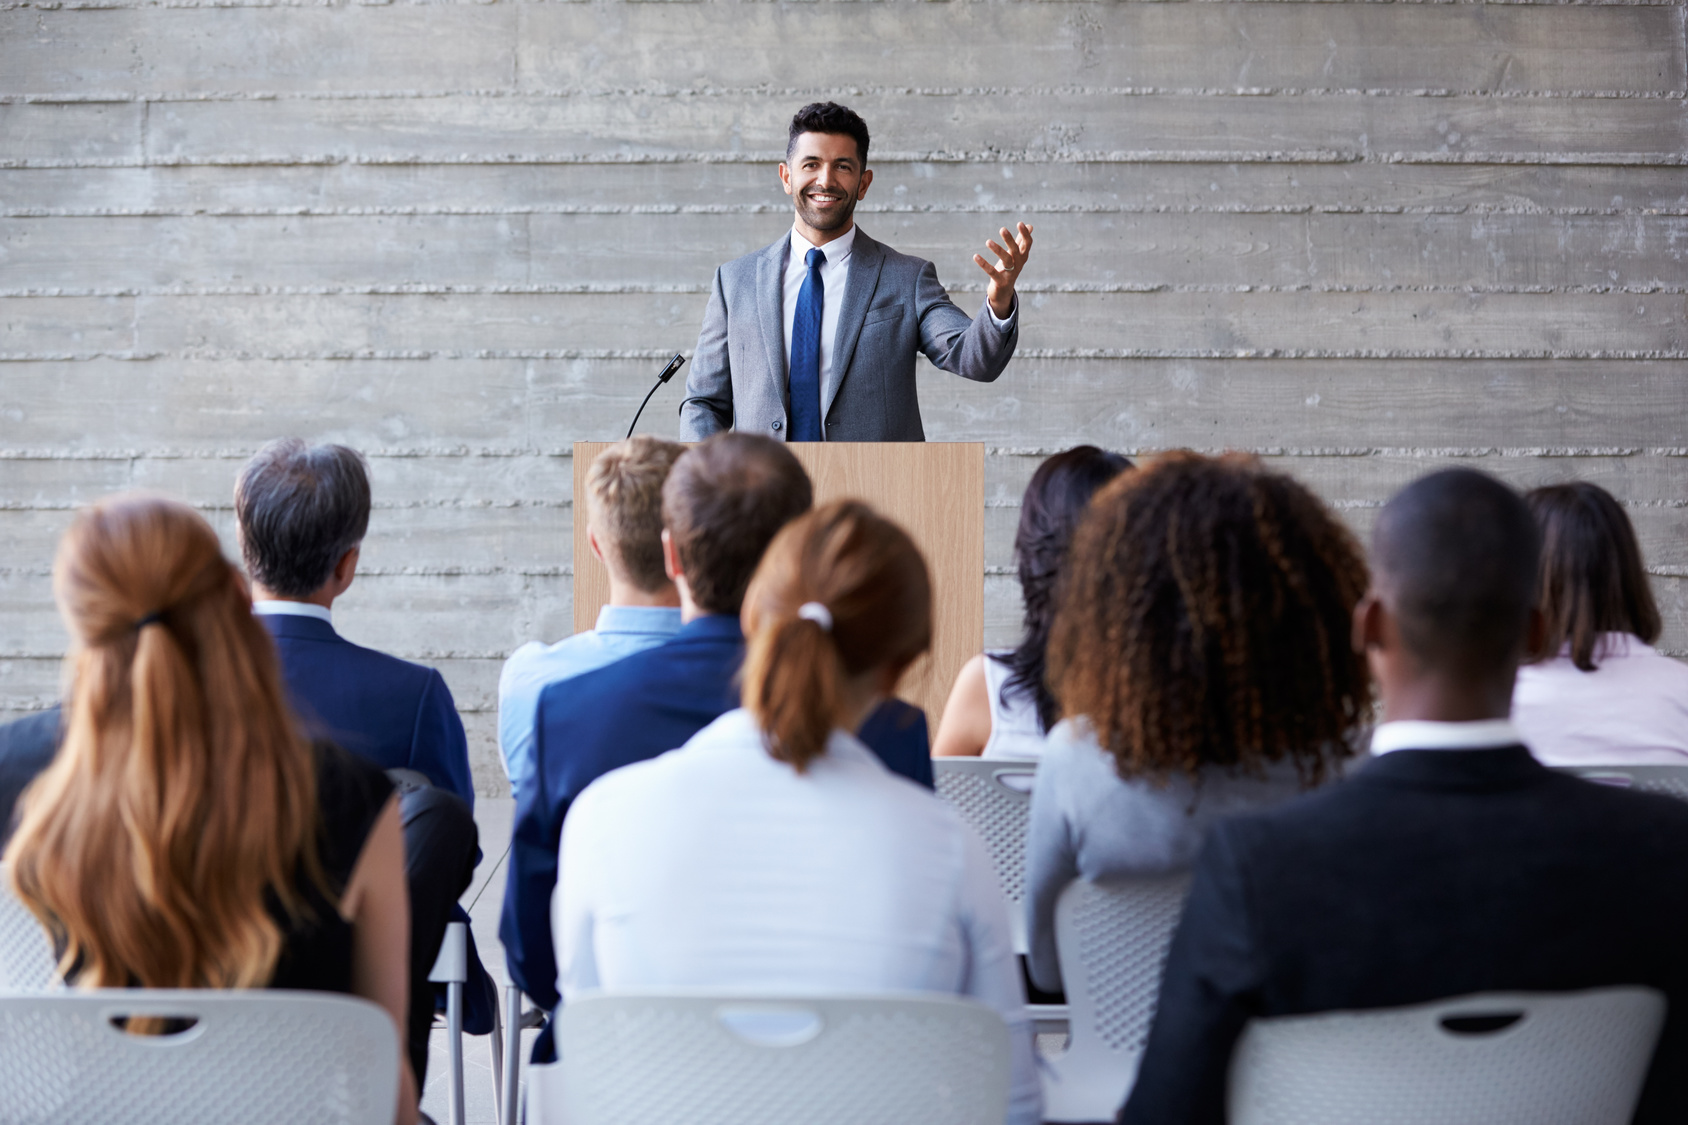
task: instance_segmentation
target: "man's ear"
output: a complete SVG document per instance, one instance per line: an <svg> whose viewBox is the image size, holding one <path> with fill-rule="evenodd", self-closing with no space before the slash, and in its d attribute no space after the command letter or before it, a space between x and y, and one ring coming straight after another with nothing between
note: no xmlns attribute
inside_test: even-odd
<svg viewBox="0 0 1688 1125"><path fill-rule="evenodd" d="M873 173L871 169L864 169L860 180L856 197L858 201L864 198L873 179Z"/></svg>
<svg viewBox="0 0 1688 1125"><path fill-rule="evenodd" d="M1539 606L1532 606L1527 617L1525 636L1525 646L1526 659L1541 653L1547 640L1548 624L1546 617Z"/></svg>
<svg viewBox="0 0 1688 1125"><path fill-rule="evenodd" d="M336 591L335 596L343 593L352 584L361 553L361 543L349 549L337 562L331 576Z"/></svg>
<svg viewBox="0 0 1688 1125"><path fill-rule="evenodd" d="M684 577L677 549L668 529L663 529L660 536L661 540L665 573L670 581L676 581Z"/></svg>
<svg viewBox="0 0 1688 1125"><path fill-rule="evenodd" d="M1387 647L1387 610L1376 590L1369 590L1355 606L1352 614L1351 639L1352 650L1358 654L1364 654L1374 650Z"/></svg>
<svg viewBox="0 0 1688 1125"><path fill-rule="evenodd" d="M595 532L588 528L588 540L589 546L594 556L601 562L605 561L604 553L597 539Z"/></svg>
<svg viewBox="0 0 1688 1125"><path fill-rule="evenodd" d="M778 173L785 194L789 196L794 194L791 178L790 170L786 162L783 161L778 164Z"/></svg>

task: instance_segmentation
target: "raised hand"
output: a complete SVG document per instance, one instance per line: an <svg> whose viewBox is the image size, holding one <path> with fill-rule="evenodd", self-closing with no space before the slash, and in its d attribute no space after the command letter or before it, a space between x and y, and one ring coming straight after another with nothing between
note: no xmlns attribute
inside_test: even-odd
<svg viewBox="0 0 1688 1125"><path fill-rule="evenodd" d="M1015 281L1028 258L1032 245L1032 226L1020 221L1017 225L1017 234L1011 234L1007 227L1000 230L1002 245L993 240L987 240L987 248L998 257L993 266L983 255L975 254L973 260L988 276L987 300L998 319L1006 319L1014 309Z"/></svg>

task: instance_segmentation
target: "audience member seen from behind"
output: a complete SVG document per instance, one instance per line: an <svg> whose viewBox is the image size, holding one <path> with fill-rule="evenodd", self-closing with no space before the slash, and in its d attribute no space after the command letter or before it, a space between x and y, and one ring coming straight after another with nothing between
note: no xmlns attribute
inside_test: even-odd
<svg viewBox="0 0 1688 1125"><path fill-rule="evenodd" d="M1354 611L1352 634L1381 690L1385 720L1372 734L1372 760L1345 781L1275 809L1240 814L1214 825L1203 848L1168 963L1145 1055L1120 1121L1188 1124L1224 1121L1227 1074L1235 1042L1250 1018L1401 1006L1490 991L1571 991L1619 985L1656 988L1668 1002L1665 1023L1633 1121L1641 1125L1688 1120L1688 844L1688 806L1672 798L1606 787L1556 773L1537 763L1507 718L1518 664L1542 631L1535 590L1539 561L1538 529L1522 499L1489 476L1461 468L1422 478L1393 498L1380 514L1373 536L1373 586Z"/></svg>
<svg viewBox="0 0 1688 1125"><path fill-rule="evenodd" d="M740 708L720 716L674 752L611 772L585 789L565 825L555 925L564 1001L598 990L699 988L797 993L936 992L973 996L995 1008L1009 1022L1013 1038L1010 1122L1037 1122L1041 1097L1003 896L982 844L938 797L892 773L852 734L931 641L931 595L926 565L907 534L857 501L826 505L791 524L774 540L744 601L742 624L749 641Z"/></svg>
<svg viewBox="0 0 1688 1125"><path fill-rule="evenodd" d="M558 1001L550 912L562 826L576 795L604 772L672 750L737 703L736 678L746 651L738 616L745 592L766 547L782 526L811 507L812 486L801 465L783 443L731 430L691 447L676 461L663 487L663 545L666 570L680 592L683 626L668 642L543 689L536 714L534 783L518 798L500 933L513 981L547 1011ZM918 709L890 699L875 711L858 734L894 771L932 784L924 718ZM534 1061L551 1061L554 1049L548 1026L535 1043Z"/></svg>
<svg viewBox="0 0 1688 1125"><path fill-rule="evenodd" d="M1073 533L1094 493L1132 465L1128 458L1083 444L1050 457L1038 467L1024 493L1014 546L1024 606L1024 632L1018 648L984 653L969 660L957 676L934 741L933 756L1038 758L1043 750L1045 735L1059 718L1059 708L1045 677L1046 651L1054 616L1056 588Z"/></svg>
<svg viewBox="0 0 1688 1125"><path fill-rule="evenodd" d="M1621 505L1608 493L1594 484L1579 482L1535 489L1525 497L1543 536L1539 602L1547 626L1542 647L1532 654L1537 661L1521 667L1513 695L1512 717L1535 756L1548 765L1688 765L1688 667L1650 647L1661 634L1661 621L1633 528Z"/></svg>
<svg viewBox="0 0 1688 1125"><path fill-rule="evenodd" d="M1029 968L1039 989L1061 986L1054 936L1055 904L1068 882L1170 873L1190 867L1208 826L1230 813L1277 804L1335 775L1368 713L1369 683L1365 661L1349 648L1349 618L1367 585L1367 571L1359 546L1320 500L1299 483L1240 455L1214 459L1178 452L1116 480L1097 496L1074 538L1049 648L1050 676L1067 718L1053 730L1034 787L1027 847Z"/></svg>
<svg viewBox="0 0 1688 1125"><path fill-rule="evenodd" d="M362 995L386 1008L398 1032L405 1025L408 925L399 812L385 774L329 744L307 742L288 709L270 641L253 617L246 588L205 521L184 504L133 495L105 500L79 514L62 542L54 571L55 594L75 644L62 750L21 799L21 820L5 854L15 892L54 935L69 982L81 987L305 989ZM417 1093L410 1067L401 1063L398 1122L417 1120Z"/></svg>
<svg viewBox="0 0 1688 1125"><path fill-rule="evenodd" d="M599 612L594 629L577 633L549 646L533 641L522 646L506 661L499 680L499 743L513 795L518 797L532 776L535 714L541 690L547 685L592 670L651 647L671 637L682 626L679 595L663 564L661 505L662 488L671 467L686 447L648 435L639 435L604 448L592 461L586 480L588 547L604 566L610 581L610 600Z"/></svg>
<svg viewBox="0 0 1688 1125"><path fill-rule="evenodd" d="M438 671L347 641L334 628L331 609L353 582L371 512L371 490L362 457L341 445L311 445L292 437L267 443L243 468L234 491L239 542L253 585L254 611L274 640L291 702L312 735L329 740L378 767L420 773L430 785L401 777L398 784L411 912L411 996L407 1048L419 1085L425 1082L435 989L428 979L450 920L468 921L456 904L471 880L478 855L465 733L450 692ZM493 988L472 957L471 1011L491 1009Z"/></svg>

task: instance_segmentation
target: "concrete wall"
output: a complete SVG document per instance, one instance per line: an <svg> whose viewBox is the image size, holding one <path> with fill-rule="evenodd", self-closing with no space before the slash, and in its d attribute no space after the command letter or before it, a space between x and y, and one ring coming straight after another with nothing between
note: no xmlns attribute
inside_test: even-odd
<svg viewBox="0 0 1688 1125"><path fill-rule="evenodd" d="M521 640L563 636L570 623L569 443L620 435L661 358L692 346L714 264L772 241L790 221L773 169L790 112L805 100L836 95L871 121L877 178L860 218L872 235L929 258L966 307L983 299L971 252L1017 215L1037 224L1019 357L998 385L979 388L922 366L922 400L931 437L988 442L987 641L1011 642L1019 611L1009 548L1019 492L1040 455L1086 439L1125 450L1254 448L1311 483L1362 527L1393 489L1425 469L1467 459L1521 485L1578 476L1599 480L1630 505L1667 617L1665 648L1688 652L1688 80L1682 3L828 2L299 4L266 0L58 1L0 5L0 707L27 711L54 697L65 638L50 601L50 553L75 504L138 485L187 495L228 533L230 485L242 458L284 432L353 443L372 457L377 508L359 582L336 613L348 636L441 666L466 715L482 791L503 789L493 738L497 667ZM672 433L678 387L654 400L645 426Z"/></svg>

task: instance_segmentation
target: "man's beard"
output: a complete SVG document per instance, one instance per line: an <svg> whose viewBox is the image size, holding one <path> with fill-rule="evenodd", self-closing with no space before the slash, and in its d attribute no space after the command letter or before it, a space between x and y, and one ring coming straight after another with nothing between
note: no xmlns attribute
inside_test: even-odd
<svg viewBox="0 0 1688 1125"><path fill-rule="evenodd" d="M827 233L844 228L852 219L856 198L853 193L845 194L842 204L836 211L829 216L820 212L810 203L806 192L801 192L796 196L798 214L805 224L816 231Z"/></svg>

